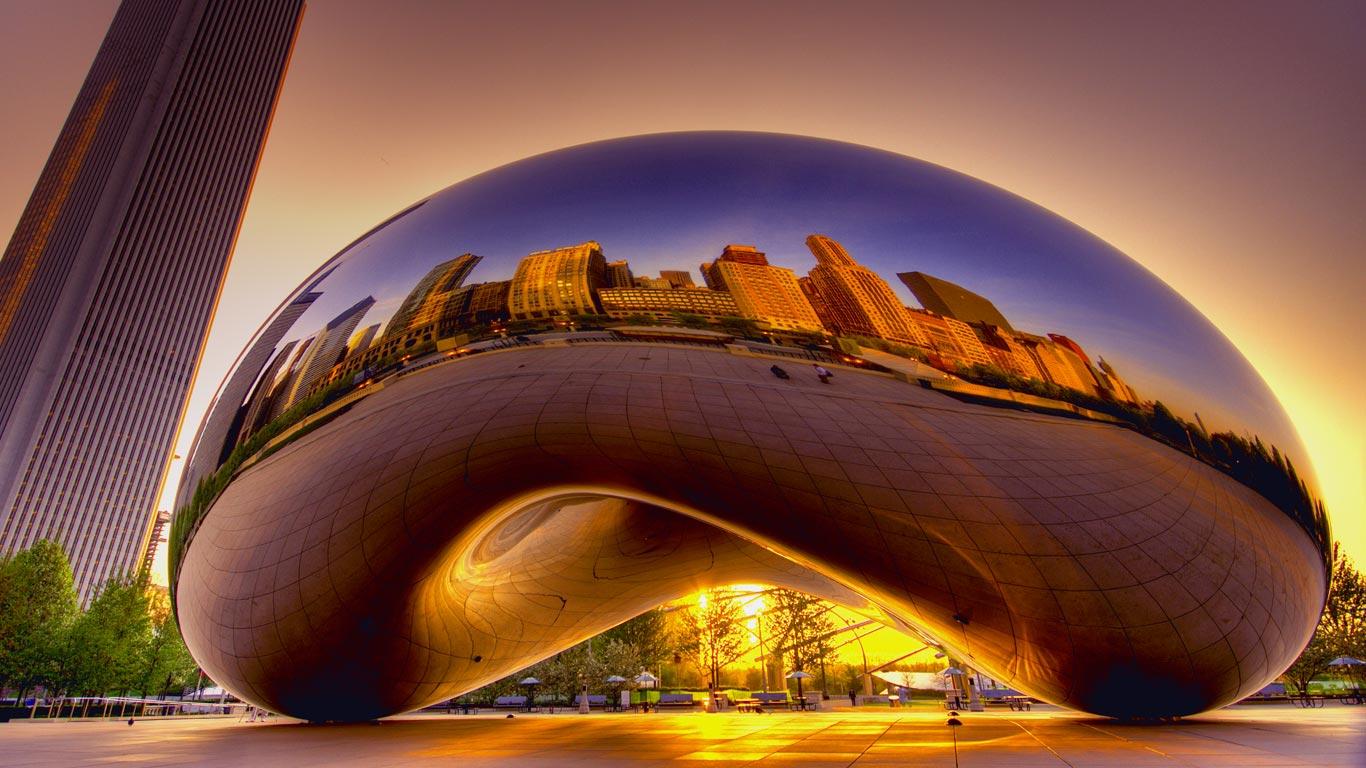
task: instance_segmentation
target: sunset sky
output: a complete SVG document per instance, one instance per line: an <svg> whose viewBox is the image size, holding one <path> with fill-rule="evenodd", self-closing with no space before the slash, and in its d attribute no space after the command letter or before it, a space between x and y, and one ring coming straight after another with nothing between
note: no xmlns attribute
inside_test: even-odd
<svg viewBox="0 0 1366 768"><path fill-rule="evenodd" d="M1084 3L688 3L374 3L314 0L308 9L178 449L181 455L221 377L259 323L306 274L356 236L411 202L462 178L532 154L588 141L659 131L729 129L805 134L865 144L927 160L996 184L1064 216L1136 259L1197 306L1243 351L1285 405L1310 453L1339 538L1360 564L1366 558L1366 346L1358 339L1366 316L1366 80L1366 6L1359 3L1204 4L1146 3L1128 9ZM0 0L0 103L6 104L5 141L0 143L0 229L11 233L116 7L103 1Z"/></svg>

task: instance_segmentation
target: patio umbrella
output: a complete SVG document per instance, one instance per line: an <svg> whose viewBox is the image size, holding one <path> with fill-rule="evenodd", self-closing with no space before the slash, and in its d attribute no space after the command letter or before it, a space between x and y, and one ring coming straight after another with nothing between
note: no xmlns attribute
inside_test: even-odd
<svg viewBox="0 0 1366 768"><path fill-rule="evenodd" d="M659 682L658 678L648 672L643 670L640 675L635 677L633 681L642 686L653 686ZM642 692L642 711L648 711L648 697Z"/></svg>
<svg viewBox="0 0 1366 768"><path fill-rule="evenodd" d="M786 679L796 679L798 688L798 700L804 707L802 688L804 679L812 677L812 675L802 670L796 670L786 675Z"/></svg>
<svg viewBox="0 0 1366 768"><path fill-rule="evenodd" d="M528 677L521 680L518 684L527 687L527 696L526 707L529 712L534 702L534 687L540 685L541 681L534 677Z"/></svg>
<svg viewBox="0 0 1366 768"><path fill-rule="evenodd" d="M1360 697L1357 675L1358 667L1366 666L1366 662L1356 658L1347 656L1340 656L1329 662L1328 667L1345 667L1352 685L1357 692L1356 697Z"/></svg>
<svg viewBox="0 0 1366 768"><path fill-rule="evenodd" d="M617 703L612 705L614 709L620 709L619 695L621 685L627 681L624 677L617 675L611 675L605 678L606 682L611 685L613 689L614 697L618 700Z"/></svg>

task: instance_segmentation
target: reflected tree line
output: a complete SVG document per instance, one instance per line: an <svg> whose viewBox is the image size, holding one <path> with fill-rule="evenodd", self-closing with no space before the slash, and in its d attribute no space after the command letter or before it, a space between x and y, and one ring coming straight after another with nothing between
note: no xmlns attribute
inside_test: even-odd
<svg viewBox="0 0 1366 768"><path fill-rule="evenodd" d="M173 618L166 590L148 583L147 574L109 581L84 610L80 607L67 554L57 542L42 540L0 561L0 689L18 704L41 691L47 697L128 695L150 697L181 694L198 682L198 667L186 648Z"/></svg>
<svg viewBox="0 0 1366 768"><path fill-rule="evenodd" d="M1248 438L1227 431L1210 433L1198 419L1193 422L1176 415L1161 400L1153 401L1150 409L1090 395L1078 390L1022 376L991 365L980 364L958 369L958 375L969 382L1061 401L1114 417L1139 432L1196 458L1254 490L1285 513L1309 534L1325 563L1330 561L1333 546L1325 507L1298 474L1292 462L1274 446L1269 447L1256 436Z"/></svg>

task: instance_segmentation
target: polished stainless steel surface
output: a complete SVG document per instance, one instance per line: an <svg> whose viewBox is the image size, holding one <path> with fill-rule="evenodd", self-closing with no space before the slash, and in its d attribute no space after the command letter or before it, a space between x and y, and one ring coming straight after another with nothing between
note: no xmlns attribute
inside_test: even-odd
<svg viewBox="0 0 1366 768"><path fill-rule="evenodd" d="M1202 316L1141 267L1072 224L1002 190L920 161L851 145L779 135L709 133L648 136L565 149L488 172L422 200L366 233L291 294L243 353L199 431L172 531L172 577L181 629L209 675L251 701L314 720L371 718L422 706L503 676L652 606L710 583L767 581L817 593L934 640L997 679L1066 706L1109 715L1182 715L1233 701L1275 677L1307 641L1323 601L1327 523L1294 430L1254 370Z"/></svg>

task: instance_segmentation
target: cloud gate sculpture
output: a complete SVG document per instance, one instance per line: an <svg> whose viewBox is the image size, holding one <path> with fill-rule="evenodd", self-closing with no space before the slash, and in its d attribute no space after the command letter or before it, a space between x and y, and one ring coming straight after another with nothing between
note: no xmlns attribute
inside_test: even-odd
<svg viewBox="0 0 1366 768"><path fill-rule="evenodd" d="M1108 716L1178 716L1224 705L1256 691L1285 668L1308 641L1324 599L1328 526L1294 430L1254 370L1200 314L1142 267L1074 225L991 185L914 159L847 144L773 134L701 133L637 137L560 150L500 168L447 188L382 222L324 264L263 325L220 388L188 462L171 534L172 587L182 634L206 673L245 700L311 721L368 719L419 708L494 681L659 604L710 584L768 582L820 595L940 644L955 659L1048 702Z"/></svg>

